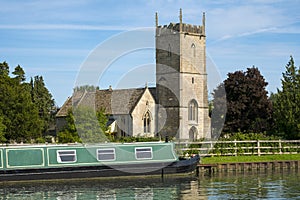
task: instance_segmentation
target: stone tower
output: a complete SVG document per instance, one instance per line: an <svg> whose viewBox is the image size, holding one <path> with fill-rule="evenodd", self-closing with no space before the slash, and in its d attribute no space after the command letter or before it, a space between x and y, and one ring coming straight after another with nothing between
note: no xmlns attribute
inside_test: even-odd
<svg viewBox="0 0 300 200"><path fill-rule="evenodd" d="M158 25L158 16L156 12L156 86L158 106L157 117L157 123L158 131L163 137L167 136L185 140L193 140L211 136L210 131L210 122L208 106L207 76L206 69L206 47L205 24L205 14L203 13L202 25L195 25L187 24L182 22L182 11L180 8L179 23L171 23L168 25Z"/></svg>

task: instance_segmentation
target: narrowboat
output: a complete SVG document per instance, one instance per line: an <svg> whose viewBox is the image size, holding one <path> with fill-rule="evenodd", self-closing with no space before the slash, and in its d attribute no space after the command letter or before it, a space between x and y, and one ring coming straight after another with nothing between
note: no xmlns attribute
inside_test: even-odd
<svg viewBox="0 0 300 200"><path fill-rule="evenodd" d="M140 143L118 143L84 144L45 145L26 145L0 146L0 181L38 180L58 179L79 178L110 177L127 176L177 174L178 173L188 173L194 171L200 159L198 155L187 159L179 159L175 152L174 143L160 142L142 142Z"/></svg>

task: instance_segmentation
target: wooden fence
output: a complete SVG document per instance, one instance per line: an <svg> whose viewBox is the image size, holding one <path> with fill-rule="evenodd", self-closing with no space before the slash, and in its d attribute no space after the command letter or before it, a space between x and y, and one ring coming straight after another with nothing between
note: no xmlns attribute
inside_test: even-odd
<svg viewBox="0 0 300 200"><path fill-rule="evenodd" d="M200 154L200 156L227 156L250 155L256 155L258 156L272 154L295 154L300 153L300 140L255 140L239 141L233 140L235 141L213 141L191 142L179 142L175 143L177 149L179 154L183 155L190 154Z"/></svg>

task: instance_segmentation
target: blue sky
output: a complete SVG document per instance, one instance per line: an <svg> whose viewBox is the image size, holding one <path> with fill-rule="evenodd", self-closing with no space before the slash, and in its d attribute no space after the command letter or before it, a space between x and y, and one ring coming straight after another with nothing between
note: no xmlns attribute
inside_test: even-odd
<svg viewBox="0 0 300 200"><path fill-rule="evenodd" d="M208 67L215 67L220 74L221 79L225 79L228 72L233 72L237 70L244 70L248 67L257 66L269 84L267 88L270 92L276 92L276 88L281 86L280 79L291 54L294 58L297 66L300 66L300 1L294 0L260 0L238 1L234 0L212 1L185 1L167 0L163 1L145 0L138 1L128 0L119 1L83 0L64 0L40 1L34 0L20 1L16 0L6 1L0 0L0 62L7 61L12 71L16 65L20 64L25 71L27 79L36 75L43 76L47 87L53 95L57 105L61 106L69 95L70 97L79 72L86 59L95 48L116 35L131 30L143 27L151 27L155 26L154 17L156 11L159 16L159 24L167 24L171 22L178 22L179 9L183 8L183 23L202 24L202 12L206 12L206 23ZM144 86L147 81L150 85L155 81L154 58L154 50L146 49L117 59L99 81L100 88L108 88L109 84L115 88ZM141 71L148 76L138 76ZM128 76L128 71L134 71L133 75Z"/></svg>

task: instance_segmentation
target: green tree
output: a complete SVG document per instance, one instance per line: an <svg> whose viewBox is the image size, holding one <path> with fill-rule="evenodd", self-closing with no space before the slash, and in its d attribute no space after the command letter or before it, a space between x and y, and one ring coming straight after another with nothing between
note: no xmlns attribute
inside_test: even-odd
<svg viewBox="0 0 300 200"><path fill-rule="evenodd" d="M69 109L66 119L66 125L63 129L63 130L59 132L57 136L58 138L58 142L61 143L70 143L81 142L81 140L79 136L78 135L75 124L74 116L71 109L70 111Z"/></svg>
<svg viewBox="0 0 300 200"><path fill-rule="evenodd" d="M5 62L1 63L0 64L0 77L3 78L7 78L9 75L9 67L7 63Z"/></svg>
<svg viewBox="0 0 300 200"><path fill-rule="evenodd" d="M108 129L107 125L108 119L107 115L105 113L105 109L99 109L101 110L97 111L96 116L97 114L97 119L100 126L100 131L103 133L105 133Z"/></svg>
<svg viewBox="0 0 300 200"><path fill-rule="evenodd" d="M9 65L5 62L0 64L0 114L3 118L2 123L5 127L4 133L4 137L9 141L26 142L30 142L35 139L42 136L42 120L40 119L39 112L36 105L32 100L31 95L31 88L29 84L24 82L25 80L25 73L21 66L17 66L12 74L16 76L13 78L9 77Z"/></svg>
<svg viewBox="0 0 300 200"><path fill-rule="evenodd" d="M282 85L281 89L277 89L277 94L272 94L272 98L274 110L274 119L276 127L276 133L288 139L300 139L300 68L295 66L294 60L291 55L289 62L286 66L286 71L282 74L281 85Z"/></svg>
<svg viewBox="0 0 300 200"><path fill-rule="evenodd" d="M3 121L4 117L0 115L0 143L5 143L7 141L5 137L5 131L6 127L3 123Z"/></svg>
<svg viewBox="0 0 300 200"><path fill-rule="evenodd" d="M12 141L13 140L26 142L30 142L31 140L42 136L42 131L41 123L42 121L40 120L37 108L33 102L31 101L31 97L30 92L26 89L26 85L12 85L12 93L10 97L11 102L9 107L10 109L6 116L10 119L11 123L9 127L7 127L7 133Z"/></svg>
<svg viewBox="0 0 300 200"><path fill-rule="evenodd" d="M19 64L12 73L13 74L15 75L15 79L20 83L25 81L26 80L25 75L25 73L23 69Z"/></svg>
<svg viewBox="0 0 300 200"><path fill-rule="evenodd" d="M72 110L69 111L66 119L67 123L65 127L62 131L58 133L58 141L61 143L70 143L75 142L92 143L104 142L108 140L107 139L105 133L107 129L106 125L107 123L107 118L103 110L96 112L88 106L79 106Z"/></svg>
<svg viewBox="0 0 300 200"><path fill-rule="evenodd" d="M100 124L97 117L102 115L98 111L98 115L93 108L92 108L88 106L79 106L74 110L75 122L77 130L77 131L83 143L92 143L105 142L107 139L105 134L103 130L101 129Z"/></svg>
<svg viewBox="0 0 300 200"><path fill-rule="evenodd" d="M49 127L49 124L54 121L54 116L53 112L54 106L55 104L51 94L47 88L46 87L42 76L36 76L33 78L35 79L30 81L31 95L32 101L35 105L37 107L40 118L42 121L42 127L44 133Z"/></svg>
<svg viewBox="0 0 300 200"><path fill-rule="evenodd" d="M83 86L78 86L74 88L74 92L82 91L86 91L93 92L100 89L99 88L98 86L90 85L81 85Z"/></svg>
<svg viewBox="0 0 300 200"><path fill-rule="evenodd" d="M8 140L12 140L20 142L30 141L36 137L41 135L41 131L40 127L41 121L39 120L38 111L35 106L32 102L30 92L26 89L26 85L17 83L11 79L8 79L5 84L0 84L1 91L4 92L0 96L1 101L0 105L0 109L4 118L3 122L6 127L5 136Z"/></svg>
<svg viewBox="0 0 300 200"><path fill-rule="evenodd" d="M210 113L211 121L212 137L216 139L221 135L226 117L227 107L226 102L227 104L225 87L224 83L222 83L213 91L212 96L213 94L213 99L211 105L211 111Z"/></svg>

